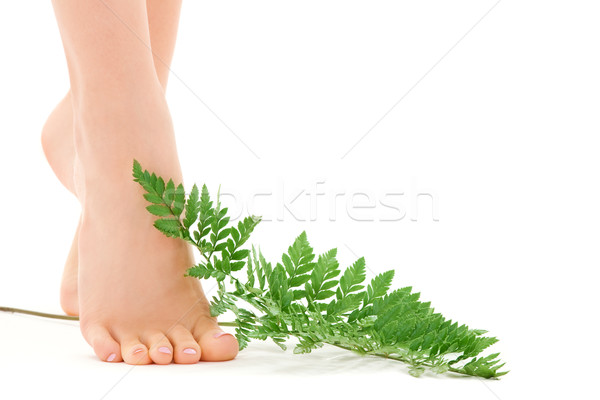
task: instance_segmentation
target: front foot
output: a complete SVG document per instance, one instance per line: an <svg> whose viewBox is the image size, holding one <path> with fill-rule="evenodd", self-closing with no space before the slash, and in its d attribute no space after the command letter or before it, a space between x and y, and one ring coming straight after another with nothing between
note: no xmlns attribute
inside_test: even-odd
<svg viewBox="0 0 600 400"><path fill-rule="evenodd" d="M166 237L153 227L155 217L148 213L142 189L130 176L131 162L135 157L164 175L182 181L171 122L164 101L159 98L146 98L144 104L155 106L126 113L93 115L99 108L88 110L91 114L82 113L76 131L76 187L82 203L82 215L78 242L79 274L78 287L81 328L83 335L101 360L111 362L125 361L130 364L167 364L172 362L188 364L202 361L222 361L234 359L238 352L238 343L233 335L224 333L210 314L209 304L197 279L183 276L194 263L193 254L188 244L182 240ZM139 106L137 101L114 108L118 110Z"/></svg>
<svg viewBox="0 0 600 400"><path fill-rule="evenodd" d="M130 215L117 215L113 212L105 213L98 210L85 210L80 232L79 248L81 265L79 278L81 327L83 335L92 346L100 359L111 362L125 361L130 364L168 364L172 362L187 364L202 361L221 361L233 359L237 355L238 345L236 338L222 331L214 318L210 316L209 306L198 280L184 276L184 271L193 264L192 252L185 242L163 236L150 225L144 209L140 203L138 213L132 210ZM131 196L135 199L142 196Z"/></svg>

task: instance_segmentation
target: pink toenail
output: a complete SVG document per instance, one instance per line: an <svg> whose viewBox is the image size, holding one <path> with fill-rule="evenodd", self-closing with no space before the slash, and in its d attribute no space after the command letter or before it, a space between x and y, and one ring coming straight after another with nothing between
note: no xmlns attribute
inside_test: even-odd
<svg viewBox="0 0 600 400"><path fill-rule="evenodd" d="M230 335L231 337L231 334L223 331L219 332L214 335L214 338L218 338L225 335Z"/></svg>
<svg viewBox="0 0 600 400"><path fill-rule="evenodd" d="M193 355L197 354L196 350L191 348L187 348L183 350L183 353Z"/></svg>
<svg viewBox="0 0 600 400"><path fill-rule="evenodd" d="M135 354L139 354L139 353L143 352L144 349L142 348L140 348L136 350L132 353L135 355Z"/></svg>
<svg viewBox="0 0 600 400"><path fill-rule="evenodd" d="M113 352L112 355L111 353L107 359L108 362L111 362L115 360L116 356L115 352L114 354Z"/></svg>
<svg viewBox="0 0 600 400"><path fill-rule="evenodd" d="M158 348L158 351L165 354L171 354L171 350L167 347L163 347L165 346Z"/></svg>

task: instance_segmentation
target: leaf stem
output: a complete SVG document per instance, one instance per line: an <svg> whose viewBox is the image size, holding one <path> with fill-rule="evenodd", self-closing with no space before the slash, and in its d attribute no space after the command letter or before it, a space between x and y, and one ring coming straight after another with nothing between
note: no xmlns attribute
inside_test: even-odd
<svg viewBox="0 0 600 400"><path fill-rule="evenodd" d="M401 356L395 356L387 354L374 352L366 352L366 355L370 355L382 358L396 360L394 361L399 361L404 363L408 363L408 360ZM332 342L326 342L327 344L343 349L351 351L356 352L352 347ZM461 375L468 376L472 376L459 369L453 367L449 367L448 371L456 373ZM421 365L431 368L435 365L429 362L423 362Z"/></svg>
<svg viewBox="0 0 600 400"><path fill-rule="evenodd" d="M59 314L47 313L31 310L10 307L6 307L0 306L0 312L14 313L30 315L51 319L79 321L79 316L71 316ZM224 321L226 322L218 322L219 326L234 327L238 326L236 322Z"/></svg>
<svg viewBox="0 0 600 400"><path fill-rule="evenodd" d="M70 320L77 321L80 319L76 316L70 316L57 314L47 313L30 310L17 308L7 307L0 307L0 311L4 312L15 313L25 314L30 315L47 318L53 319Z"/></svg>

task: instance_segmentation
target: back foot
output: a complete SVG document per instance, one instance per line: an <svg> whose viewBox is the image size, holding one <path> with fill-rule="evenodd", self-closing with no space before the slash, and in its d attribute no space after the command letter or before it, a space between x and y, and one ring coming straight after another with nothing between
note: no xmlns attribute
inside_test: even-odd
<svg viewBox="0 0 600 400"><path fill-rule="evenodd" d="M43 126L41 140L43 149L48 162L54 173L65 188L75 195L74 174L74 168L75 152L73 126L73 117L70 92L60 102L52 112ZM77 316L79 311L78 302L78 238L79 228L77 228L65 265L62 278L60 293L60 299L61 307L67 315Z"/></svg>

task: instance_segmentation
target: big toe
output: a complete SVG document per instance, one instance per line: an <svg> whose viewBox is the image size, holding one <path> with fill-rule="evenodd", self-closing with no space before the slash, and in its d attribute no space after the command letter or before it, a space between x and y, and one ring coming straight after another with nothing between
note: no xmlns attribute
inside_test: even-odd
<svg viewBox="0 0 600 400"><path fill-rule="evenodd" d="M201 348L201 361L225 361L234 359L237 355L239 350L239 345L237 340L233 335L223 331L216 324L203 324L197 327L195 331L195 336Z"/></svg>

